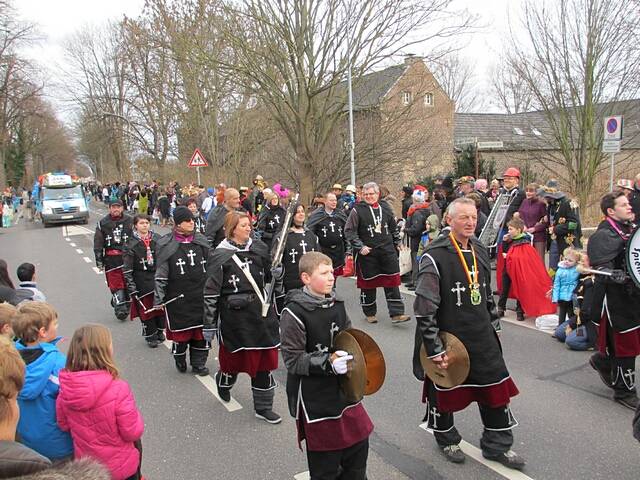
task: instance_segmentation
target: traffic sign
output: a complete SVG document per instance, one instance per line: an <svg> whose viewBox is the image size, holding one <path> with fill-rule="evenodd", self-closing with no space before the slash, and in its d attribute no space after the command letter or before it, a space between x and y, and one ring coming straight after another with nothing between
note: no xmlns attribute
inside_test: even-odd
<svg viewBox="0 0 640 480"><path fill-rule="evenodd" d="M623 125L623 116L610 116L604 118L604 133L603 138L605 141L610 140L615 140L619 141L622 139Z"/></svg>
<svg viewBox="0 0 640 480"><path fill-rule="evenodd" d="M603 140L602 148L602 152L605 153L619 153L620 151L620 147L621 141L619 140Z"/></svg>
<svg viewBox="0 0 640 480"><path fill-rule="evenodd" d="M188 164L188 167L207 167L208 163L198 148L196 148Z"/></svg>

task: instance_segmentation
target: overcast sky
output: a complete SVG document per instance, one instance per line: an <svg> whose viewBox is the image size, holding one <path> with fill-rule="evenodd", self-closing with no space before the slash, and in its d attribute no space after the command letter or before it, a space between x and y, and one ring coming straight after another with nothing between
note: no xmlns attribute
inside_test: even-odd
<svg viewBox="0 0 640 480"><path fill-rule="evenodd" d="M135 17L141 12L145 0L15 0L14 6L22 19L36 24L43 40L24 53L36 60L49 72L44 79L57 72L57 65L63 64L62 45L67 36L86 24L100 25L110 19L117 19L125 15ZM493 0L489 1L467 0L454 0L454 7L465 8L480 17L480 23L485 27L480 32L467 36L462 40L466 46L462 51L462 55L474 62L479 91L486 90L487 72L500 52L507 34L510 14L513 23L519 14L521 0ZM406 53L424 54L428 52L413 51ZM55 97L55 91L48 89L49 94ZM53 98L54 104L59 105L57 99Z"/></svg>

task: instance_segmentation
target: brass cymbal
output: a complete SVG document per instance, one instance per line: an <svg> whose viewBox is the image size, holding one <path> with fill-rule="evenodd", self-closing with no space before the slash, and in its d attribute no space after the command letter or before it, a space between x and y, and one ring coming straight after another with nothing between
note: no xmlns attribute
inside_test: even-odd
<svg viewBox="0 0 640 480"><path fill-rule="evenodd" d="M347 330L357 341L363 353L366 366L366 383L364 395L370 395L377 392L382 386L384 382L386 374L386 365L384 357L380 348L373 338L364 331L352 328Z"/></svg>
<svg viewBox="0 0 640 480"><path fill-rule="evenodd" d="M351 402L358 402L363 398L367 381L366 378L366 365L364 355L356 338L348 330L343 330L338 333L334 340L334 345L336 349L346 351L354 358L348 362L348 369L347 373L343 375L339 375L340 386L347 399Z"/></svg>
<svg viewBox="0 0 640 480"><path fill-rule="evenodd" d="M420 360L424 370L429 379L437 385L441 387L450 388L457 386L463 383L469 375L470 367L470 362L467 350L462 342L454 335L448 332L440 332L440 337L444 344L448 359L448 367L445 369L439 368L432 360L428 358L424 344L420 348Z"/></svg>

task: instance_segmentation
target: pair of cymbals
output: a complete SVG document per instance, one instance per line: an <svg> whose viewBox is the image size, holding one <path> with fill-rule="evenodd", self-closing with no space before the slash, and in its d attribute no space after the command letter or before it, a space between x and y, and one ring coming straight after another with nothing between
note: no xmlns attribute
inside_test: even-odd
<svg viewBox="0 0 640 480"><path fill-rule="evenodd" d="M378 391L383 384L386 374L386 366L383 354L376 342L367 334L363 331L351 328L339 332L334 341L335 349L345 351L354 357L348 363L348 370L346 374L339 377L341 389L350 402L358 402L366 395L370 395Z"/></svg>
<svg viewBox="0 0 640 480"><path fill-rule="evenodd" d="M445 369L439 367L432 359L428 358L426 350L423 343L420 350L420 358L421 364L428 378L437 385L444 388L451 388L459 385L463 383L469 375L470 367L470 362L467 350L461 340L454 335L448 332L440 332L440 337L443 343L448 359L448 367Z"/></svg>

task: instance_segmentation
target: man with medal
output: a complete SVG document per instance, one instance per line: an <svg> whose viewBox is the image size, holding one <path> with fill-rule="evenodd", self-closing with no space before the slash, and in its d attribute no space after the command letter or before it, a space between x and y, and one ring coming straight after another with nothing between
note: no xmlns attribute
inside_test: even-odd
<svg viewBox="0 0 640 480"><path fill-rule="evenodd" d="M394 215L390 205L383 200L379 200L380 190L376 183L370 182L363 185L363 194L364 200L355 204L350 213L344 228L344 234L355 252L355 262L357 278L357 287L361 290L360 303L368 323L377 323L376 289L380 287L384 288L389 314L393 323L407 322L410 317L404 313L404 305L399 291L400 279L398 253L400 237Z"/></svg>
<svg viewBox="0 0 640 480"><path fill-rule="evenodd" d="M509 468L521 470L525 464L524 460L510 449L513 443L512 428L518 425L509 408L510 398L519 393L505 365L498 335L500 328L491 288L490 260L486 249L474 236L477 220L477 213L474 200L460 197L451 203L446 214L446 220L451 229L450 234L442 236L430 243L420 261L414 308L417 324L413 366L414 375L424 383L422 399L427 405L426 420L444 456L451 462L462 463L466 458L459 445L462 438L454 425L454 412L461 411L473 402L477 402L484 428L481 440L481 448L484 457L498 462ZM444 332L457 337L468 353L469 369L466 377L447 389L425 376L419 353L423 344L427 356L440 372L459 367L459 356L454 356L443 340Z"/></svg>

